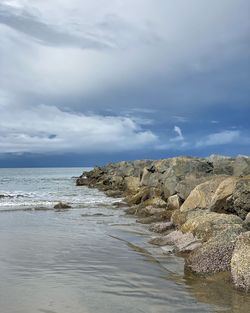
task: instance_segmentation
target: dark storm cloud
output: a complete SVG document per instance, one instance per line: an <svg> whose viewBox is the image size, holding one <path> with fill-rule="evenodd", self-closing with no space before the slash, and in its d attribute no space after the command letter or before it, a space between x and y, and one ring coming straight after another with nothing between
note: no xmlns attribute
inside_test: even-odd
<svg viewBox="0 0 250 313"><path fill-rule="evenodd" d="M132 152L150 151L151 156L174 151L180 153L222 152L232 150L249 153L249 79L249 0L222 0L218 1L182 0L129 0L123 1L107 0L2 0L0 6L0 153L124 153L124 158Z"/></svg>

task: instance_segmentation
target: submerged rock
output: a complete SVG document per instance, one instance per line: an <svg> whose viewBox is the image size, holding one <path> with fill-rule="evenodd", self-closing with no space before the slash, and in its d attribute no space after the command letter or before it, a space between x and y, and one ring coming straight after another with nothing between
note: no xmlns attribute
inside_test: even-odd
<svg viewBox="0 0 250 313"><path fill-rule="evenodd" d="M179 252L188 252L193 250L196 249L201 246L201 242L197 239L194 237L192 233L188 233L184 234L180 231L174 231L163 237L156 237L149 241L152 244L160 246L170 245L174 245L175 246L175 250Z"/></svg>
<svg viewBox="0 0 250 313"><path fill-rule="evenodd" d="M243 289L247 291L250 291L250 231L249 231L242 234L237 238L231 261L231 271L232 277L234 284L237 288Z"/></svg>
<svg viewBox="0 0 250 313"><path fill-rule="evenodd" d="M54 207L54 209L66 209L71 208L71 206L65 203L61 202L57 203Z"/></svg>

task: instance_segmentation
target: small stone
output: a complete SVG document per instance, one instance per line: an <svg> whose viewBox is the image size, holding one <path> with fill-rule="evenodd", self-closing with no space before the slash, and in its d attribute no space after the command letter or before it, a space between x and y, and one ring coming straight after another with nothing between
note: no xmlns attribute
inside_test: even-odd
<svg viewBox="0 0 250 313"><path fill-rule="evenodd" d="M165 236L161 237L156 237L149 241L149 243L160 246L171 245L175 246L176 251L181 252L186 252L191 251L201 246L201 242L194 237L191 233L184 234L180 231L174 231L169 234Z"/></svg>
<svg viewBox="0 0 250 313"><path fill-rule="evenodd" d="M167 201L167 205L170 210L179 210L181 205L181 201L178 195L172 195L174 196L170 196Z"/></svg>

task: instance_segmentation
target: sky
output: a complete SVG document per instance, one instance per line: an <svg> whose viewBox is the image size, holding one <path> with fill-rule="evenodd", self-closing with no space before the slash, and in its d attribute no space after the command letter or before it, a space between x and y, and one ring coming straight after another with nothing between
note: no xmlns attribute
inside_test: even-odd
<svg viewBox="0 0 250 313"><path fill-rule="evenodd" d="M164 158L181 155L206 156L212 154L235 155L250 155L250 4L249 0L87 0L0 0L0 167L65 166L91 166L119 160Z"/></svg>

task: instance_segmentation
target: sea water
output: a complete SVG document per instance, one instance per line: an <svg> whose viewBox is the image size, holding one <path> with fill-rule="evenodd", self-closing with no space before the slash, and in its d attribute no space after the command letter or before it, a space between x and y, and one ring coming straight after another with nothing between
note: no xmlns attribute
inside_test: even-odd
<svg viewBox="0 0 250 313"><path fill-rule="evenodd" d="M123 208L118 209L114 202L122 200L106 197L102 192L84 187L76 187L75 176L79 176L84 168L40 168L38 169L0 169L0 313L126 313L211 312L248 312L250 301L246 294L234 290L229 283L212 279L205 280L197 277L184 274L183 259L174 255L164 255L162 249L151 246L148 242L152 235L145 226L137 224L134 217L125 216ZM53 210L54 205L60 201L65 202L73 207L68 210Z"/></svg>

